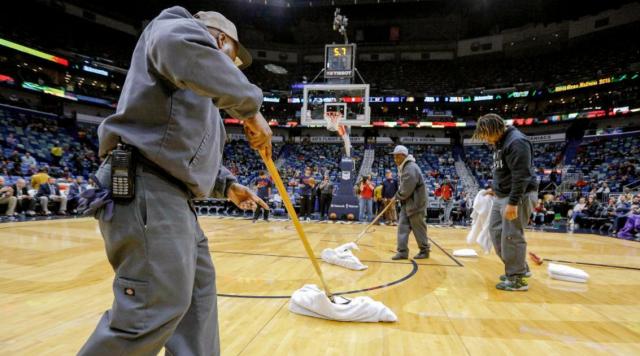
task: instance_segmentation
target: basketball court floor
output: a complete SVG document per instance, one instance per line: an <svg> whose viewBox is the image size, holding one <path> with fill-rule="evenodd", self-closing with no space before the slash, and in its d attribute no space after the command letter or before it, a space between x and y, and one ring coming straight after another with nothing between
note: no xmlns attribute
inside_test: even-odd
<svg viewBox="0 0 640 356"><path fill-rule="evenodd" d="M326 264L322 265L329 284L335 291L348 292L348 296L367 295L386 304L397 314L399 322L389 324L342 323L300 316L289 312L287 296L305 284L318 282L290 221L251 224L248 220L201 217L201 224L210 240L210 248L217 271L218 298L222 355L632 355L640 355L640 244L600 236L528 232L529 249L545 259L588 263L572 266L584 269L592 276L587 285L551 280L546 273L546 264L533 266L529 292L499 292L494 287L503 266L494 254L472 259L452 258L452 250L466 247L466 229L430 228L429 235L434 243L430 260L394 262L390 260L395 246L395 227L378 226L361 241L358 255L370 269L363 271L353 271ZM0 232L0 355L70 355L76 353L93 329L99 317L111 304L112 272L104 254L102 241L94 219L68 219L62 220L1 224ZM326 247L336 247L355 238L364 225L306 223L305 227L317 255ZM412 253L418 252L412 239Z"/></svg>

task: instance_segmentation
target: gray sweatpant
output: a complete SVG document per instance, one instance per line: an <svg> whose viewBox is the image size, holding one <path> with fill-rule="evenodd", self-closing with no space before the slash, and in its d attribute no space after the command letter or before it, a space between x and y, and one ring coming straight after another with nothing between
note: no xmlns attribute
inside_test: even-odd
<svg viewBox="0 0 640 356"><path fill-rule="evenodd" d="M111 309L103 314L95 330L78 354L83 355L156 355L164 345L169 355L220 355L219 343L215 273L206 237L199 226L195 213L190 207L187 194L175 185L138 166L136 174L136 196L131 202L115 203L113 219L109 222L100 220L100 227L104 240L107 257L115 272L113 284L114 301Z"/></svg>
<svg viewBox="0 0 640 356"><path fill-rule="evenodd" d="M508 202L508 197L494 199L489 222L491 239L497 255L501 258L505 266L505 273L507 277L524 276L529 269L526 260L526 249L527 245L524 234L524 229L528 224L532 210L537 201L537 192L532 192L524 194L518 205L518 217L513 220L508 220L504 218L504 211Z"/></svg>
<svg viewBox="0 0 640 356"><path fill-rule="evenodd" d="M404 255L408 255L409 251L408 246L408 240L410 232L413 231L414 236L419 247L420 251L425 251L430 250L430 247L427 236L427 227L425 219L425 213L416 213L411 216L407 216L405 208L402 206L398 222L397 239L397 252Z"/></svg>

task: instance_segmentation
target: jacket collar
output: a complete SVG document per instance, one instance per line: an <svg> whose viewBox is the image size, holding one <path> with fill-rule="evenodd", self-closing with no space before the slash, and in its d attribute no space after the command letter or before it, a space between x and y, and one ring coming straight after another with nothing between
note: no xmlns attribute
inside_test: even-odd
<svg viewBox="0 0 640 356"><path fill-rule="evenodd" d="M411 155L408 155L405 159L401 164L399 167L399 172L403 172L402 171L405 165L409 162L415 162L415 158Z"/></svg>

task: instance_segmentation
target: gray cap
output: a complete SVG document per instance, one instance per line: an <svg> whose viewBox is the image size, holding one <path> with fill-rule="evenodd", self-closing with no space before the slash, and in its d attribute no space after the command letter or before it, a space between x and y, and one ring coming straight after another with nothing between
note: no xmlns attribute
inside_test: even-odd
<svg viewBox="0 0 640 356"><path fill-rule="evenodd" d="M252 56L244 46L240 43L237 32L236 26L221 13L212 11L200 11L193 16L208 27L216 29L224 33L235 41L238 46L237 58L235 58L235 64L241 69L247 68L252 62Z"/></svg>
<svg viewBox="0 0 640 356"><path fill-rule="evenodd" d="M405 146L401 145L397 145L394 149L394 150L391 154L395 155L397 154L408 155L409 153L408 148Z"/></svg>

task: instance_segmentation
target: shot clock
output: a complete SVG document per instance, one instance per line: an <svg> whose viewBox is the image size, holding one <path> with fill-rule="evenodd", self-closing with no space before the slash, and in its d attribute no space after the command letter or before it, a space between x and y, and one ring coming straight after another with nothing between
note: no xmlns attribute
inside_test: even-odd
<svg viewBox="0 0 640 356"><path fill-rule="evenodd" d="M356 45L352 43L353 44L333 44L325 46L325 78L352 78L354 75L354 65L355 61Z"/></svg>

